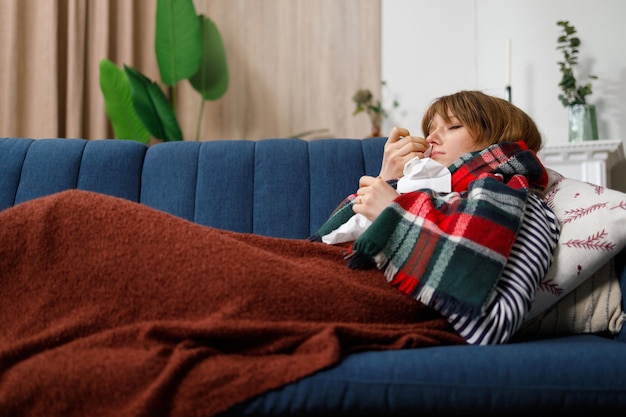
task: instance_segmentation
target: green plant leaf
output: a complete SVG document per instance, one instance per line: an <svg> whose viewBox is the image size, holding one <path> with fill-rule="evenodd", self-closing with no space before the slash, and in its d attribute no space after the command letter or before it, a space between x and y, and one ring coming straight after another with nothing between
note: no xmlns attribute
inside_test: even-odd
<svg viewBox="0 0 626 417"><path fill-rule="evenodd" d="M558 98L562 104L566 107L577 104L586 104L586 96L592 95L592 89L591 82L580 86L573 68L578 65L578 60L579 48L582 43L579 37L575 36L576 32L576 28L567 21L557 21L557 25L561 27L562 32L557 38L557 48L563 55L563 61L556 61L562 75L561 80L558 84L562 91ZM591 81L598 78L592 75L587 76Z"/></svg>
<svg viewBox="0 0 626 417"><path fill-rule="evenodd" d="M199 92L204 100L216 100L223 96L227 90L229 81L226 55L224 45L219 30L213 21L202 15L198 16L201 28L202 50L202 60L199 71L189 79L190 82L194 89Z"/></svg>
<svg viewBox="0 0 626 417"><path fill-rule="evenodd" d="M113 129L115 137L119 139L134 140L147 144L151 136L147 129L144 127L135 110L133 104L131 88L129 81L123 70L109 60L104 59L100 62L99 69L99 78L100 86L104 99L106 112Z"/></svg>
<svg viewBox="0 0 626 417"><path fill-rule="evenodd" d="M192 0L157 0L155 43L156 57L160 72L161 79L165 85L172 86L181 80L189 78L197 72L200 65L202 52L200 23Z"/></svg>
<svg viewBox="0 0 626 417"><path fill-rule="evenodd" d="M175 115L167 98L159 86L135 69L125 65L125 71L130 82L134 107L137 114L145 126L153 136L164 141L179 141L183 140L181 131Z"/></svg>

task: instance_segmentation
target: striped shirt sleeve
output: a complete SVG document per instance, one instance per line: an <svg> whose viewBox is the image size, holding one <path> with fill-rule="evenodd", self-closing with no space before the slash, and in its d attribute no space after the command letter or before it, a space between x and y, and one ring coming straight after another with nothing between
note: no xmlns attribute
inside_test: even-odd
<svg viewBox="0 0 626 417"><path fill-rule="evenodd" d="M493 298L488 305L485 314L480 317L472 319L458 314L448 314L441 310L456 331L470 344L485 345L506 343L519 328L530 308L539 284L551 265L560 232L560 225L554 214L541 197L531 193L528 200L520 229L502 274L495 289Z"/></svg>

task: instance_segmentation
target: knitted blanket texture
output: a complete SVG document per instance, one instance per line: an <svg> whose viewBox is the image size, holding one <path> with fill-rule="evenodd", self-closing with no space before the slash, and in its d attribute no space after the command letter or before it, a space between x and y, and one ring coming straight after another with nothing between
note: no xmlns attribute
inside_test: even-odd
<svg viewBox="0 0 626 417"><path fill-rule="evenodd" d="M341 248L318 243L222 231L197 224L133 202L96 193L72 190L25 202L0 212L0 416L47 417L115 416L119 417L214 416L258 395L338 364L346 355L360 351L402 349L465 343L441 315L390 287L378 269L358 270L346 268Z"/></svg>

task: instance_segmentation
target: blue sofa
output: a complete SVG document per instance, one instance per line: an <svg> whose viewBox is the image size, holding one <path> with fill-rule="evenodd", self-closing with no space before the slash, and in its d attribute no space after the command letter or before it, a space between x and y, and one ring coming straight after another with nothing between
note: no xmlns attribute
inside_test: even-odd
<svg viewBox="0 0 626 417"><path fill-rule="evenodd" d="M204 225L236 231L288 238L303 239L315 232L341 200L355 189L359 176L378 174L385 138L321 140L280 139L166 143L148 147L136 142L114 140L44 139L0 138L0 210L34 198L73 188L95 191L132 200ZM494 346L453 346L353 354L334 367L248 401L229 411L228 415L298 416L313 415L508 415L626 415L626 330L614 337L584 334L520 341ZM626 280L623 264L626 254L623 250L617 258L623 291ZM293 214L277 220L275 212Z"/></svg>

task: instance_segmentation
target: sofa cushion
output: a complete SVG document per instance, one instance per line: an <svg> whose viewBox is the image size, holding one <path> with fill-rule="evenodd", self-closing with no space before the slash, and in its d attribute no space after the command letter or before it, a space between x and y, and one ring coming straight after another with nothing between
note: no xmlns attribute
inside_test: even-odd
<svg viewBox="0 0 626 417"><path fill-rule="evenodd" d="M444 409L447 415L467 415L474 411L486 416L532 415L537 416L562 415L602 415L626 405L626 351L622 343L592 335L576 335L561 338L491 346L454 346L382 352L367 352L350 355L340 365L265 394L231 410L227 415L260 415L264 416L289 415L439 415ZM593 409L585 409L589 404L593 404Z"/></svg>
<svg viewBox="0 0 626 417"><path fill-rule="evenodd" d="M37 140L18 138L3 138L0 142L0 154L3 158L0 168L0 210L22 202L61 191L75 188L102 193L139 202L141 190L141 175L147 146L134 141L112 140L54 139Z"/></svg>
<svg viewBox="0 0 626 417"><path fill-rule="evenodd" d="M609 261L578 286L545 311L525 322L516 335L516 337L531 338L580 333L599 333L616 334L620 332L623 327L625 316L622 306L622 293L613 261Z"/></svg>
<svg viewBox="0 0 626 417"><path fill-rule="evenodd" d="M17 191L21 176L23 163L30 145L33 141L32 139L2 138L0 141L0 155L2 155L2 163L0 163L0 210L8 208L14 205Z"/></svg>

